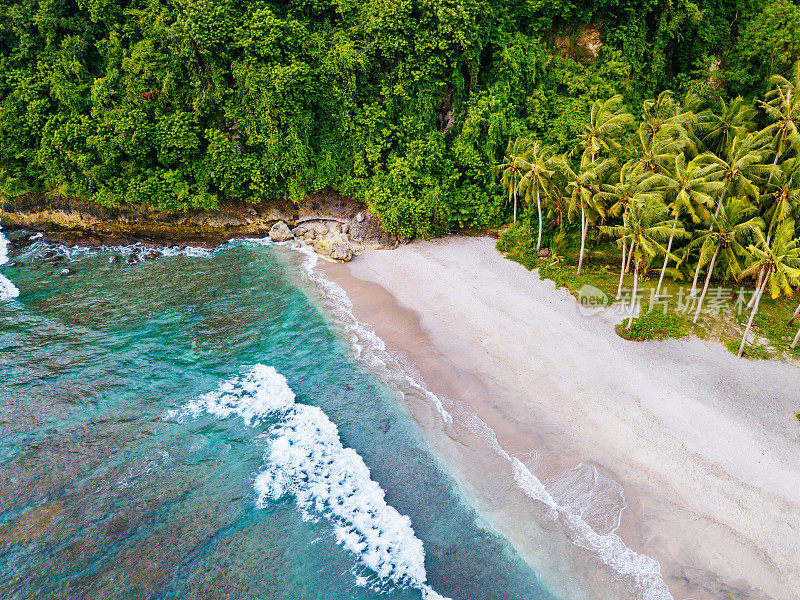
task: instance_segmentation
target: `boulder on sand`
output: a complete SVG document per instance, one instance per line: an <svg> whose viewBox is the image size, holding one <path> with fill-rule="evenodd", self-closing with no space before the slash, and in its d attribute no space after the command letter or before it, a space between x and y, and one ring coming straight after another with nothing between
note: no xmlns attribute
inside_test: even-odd
<svg viewBox="0 0 800 600"><path fill-rule="evenodd" d="M284 221L279 221L270 228L269 233L270 238L275 242L283 242L293 238L294 237L292 232Z"/></svg>
<svg viewBox="0 0 800 600"><path fill-rule="evenodd" d="M336 241L331 245L330 257L335 260L342 261L348 261L352 259L353 255L353 250L350 244L345 241Z"/></svg>

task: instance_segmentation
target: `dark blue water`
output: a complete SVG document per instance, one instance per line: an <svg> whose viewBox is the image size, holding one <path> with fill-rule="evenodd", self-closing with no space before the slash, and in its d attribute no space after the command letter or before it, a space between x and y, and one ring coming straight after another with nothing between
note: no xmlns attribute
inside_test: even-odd
<svg viewBox="0 0 800 600"><path fill-rule="evenodd" d="M0 598L396 599L424 597L430 590L452 599L551 599L533 572L502 538L478 525L478 519L427 446L405 408L383 384L355 360L301 283L302 256L285 247L235 243L201 256L163 256L128 264L120 250L65 253L42 243L10 253L11 263L0 270L20 291L19 297L0 301ZM293 404L280 410L263 410L248 425L241 406L274 401L281 384L294 395ZM307 458L301 451L292 463L280 448L301 449L298 425L317 424ZM274 374L245 390L240 384L256 364L274 368ZM285 493L261 494L255 482L290 477ZM208 399L220 399L230 389L236 390L229 414L208 408ZM386 550L384 564L375 563L369 548ZM320 485L339 494L322 498Z"/></svg>

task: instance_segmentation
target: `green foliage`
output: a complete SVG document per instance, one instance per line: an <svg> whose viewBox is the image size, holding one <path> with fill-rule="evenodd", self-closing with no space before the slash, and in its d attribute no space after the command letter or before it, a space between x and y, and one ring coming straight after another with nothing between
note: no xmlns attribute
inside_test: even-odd
<svg viewBox="0 0 800 600"><path fill-rule="evenodd" d="M734 66L732 79L744 94L764 86L763 69L778 68L796 52L791 24L796 10L785 0L632 1L495 3L488 0L355 1L307 0L242 2L238 0L96 0L90 1L0 0L0 194L46 193L71 195L104 204L147 203L166 210L209 208L228 200L298 199L328 187L367 200L379 214L386 229L406 237L433 235L454 228L496 226L507 220L512 210L492 172L509 139L527 135L566 151L582 129L594 99L621 93L629 105L675 81L682 90L702 88L714 55ZM581 39L595 22L603 44L596 58ZM753 15L753 26L742 30L738 44L729 25L741 14Z"/></svg>
<svg viewBox="0 0 800 600"><path fill-rule="evenodd" d="M617 333L626 339L635 341L654 340L660 340L683 337L687 334L685 320L673 313L653 310L633 319L630 328L626 331L627 319L617 326Z"/></svg>
<svg viewBox="0 0 800 600"><path fill-rule="evenodd" d="M775 73L786 74L800 55L800 6L789 0L767 0L751 4L751 10L743 13L739 36L728 57L729 67L726 79L737 93L753 95L762 93L766 91L769 78Z"/></svg>

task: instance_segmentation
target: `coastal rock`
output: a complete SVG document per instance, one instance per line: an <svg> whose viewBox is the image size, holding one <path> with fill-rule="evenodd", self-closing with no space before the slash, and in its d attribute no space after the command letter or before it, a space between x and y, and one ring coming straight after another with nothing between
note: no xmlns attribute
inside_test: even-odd
<svg viewBox="0 0 800 600"><path fill-rule="evenodd" d="M282 221L279 221L273 225L269 231L269 235L272 240L276 242L283 242L293 238L294 236L292 232L289 228L286 223Z"/></svg>
<svg viewBox="0 0 800 600"><path fill-rule="evenodd" d="M344 224L349 221L360 211L365 207L362 203L331 190L327 190L305 198L297 208L297 223L313 220L334 220Z"/></svg>
<svg viewBox="0 0 800 600"><path fill-rule="evenodd" d="M337 241L332 244L330 253L330 257L335 260L346 262L351 260L353 256L353 250L348 242Z"/></svg>
<svg viewBox="0 0 800 600"><path fill-rule="evenodd" d="M222 214L208 216L205 220L205 225L209 227L216 228L239 227L246 225L248 221L236 215Z"/></svg>
<svg viewBox="0 0 800 600"><path fill-rule="evenodd" d="M351 221L349 231L350 238L368 248L384 249L387 248L395 248L400 244L397 237L386 233L382 230L379 217L371 211L364 211L361 215L361 220L358 219L359 214Z"/></svg>

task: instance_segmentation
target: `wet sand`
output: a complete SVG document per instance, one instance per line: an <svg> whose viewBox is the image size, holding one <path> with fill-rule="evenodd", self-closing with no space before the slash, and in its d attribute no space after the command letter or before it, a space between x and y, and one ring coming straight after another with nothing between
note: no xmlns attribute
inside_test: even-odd
<svg viewBox="0 0 800 600"><path fill-rule="evenodd" d="M453 237L429 242L418 241L393 251L368 251L347 265L324 264L325 274L349 294L355 318L370 325L393 353L439 397L458 422L464 414L475 415L492 429L502 450L528 467L557 499L568 477L589 474L590 505L604 505L585 514L585 520L602 534L614 530L630 549L659 561L663 579L675 599L774 598L780 600L800 597L800 427L796 418L800 368L776 362L739 360L720 345L695 339L639 343L623 341L612 330L620 315L608 312L590 317L582 316L572 295L501 256L490 239ZM499 482L510 474L498 472L497 452L488 441L467 443L455 436L456 444L432 443L450 454L444 461L461 462L467 475L464 485L483 498L483 507L505 522L497 526L519 547L528 528L509 520L510 487ZM529 517L551 535L558 535L537 507L518 505L514 520ZM595 582L612 590L615 569L597 560ZM602 520L619 513L617 483L622 485L626 505L616 530ZM432 416L417 406L411 406L427 434ZM535 539L522 552L537 552ZM533 562L548 561L542 549ZM575 556L591 560L581 548Z"/></svg>

